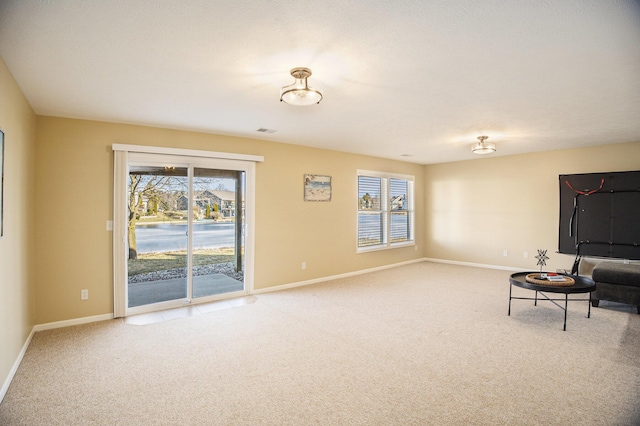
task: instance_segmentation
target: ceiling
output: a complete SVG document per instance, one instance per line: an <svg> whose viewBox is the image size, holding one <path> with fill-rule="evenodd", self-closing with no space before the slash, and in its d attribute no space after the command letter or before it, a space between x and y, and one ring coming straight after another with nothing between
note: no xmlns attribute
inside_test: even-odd
<svg viewBox="0 0 640 426"><path fill-rule="evenodd" d="M330 149L425 164L480 158L469 151L477 136L484 135L497 144L496 156L613 143L640 141L640 0L542 0L532 1L485 0L307 1L275 0L109 0L1 0L0 5L0 54L36 113L40 115L118 122L230 135ZM325 99L318 105L296 107L279 102L280 88L294 82L289 69L303 66L313 70L308 84L322 91ZM272 133L257 132L259 128L276 130Z"/></svg>

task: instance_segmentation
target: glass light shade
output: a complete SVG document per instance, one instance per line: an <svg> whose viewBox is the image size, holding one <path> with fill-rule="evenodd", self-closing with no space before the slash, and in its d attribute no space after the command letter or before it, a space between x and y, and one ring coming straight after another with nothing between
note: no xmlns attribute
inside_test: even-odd
<svg viewBox="0 0 640 426"><path fill-rule="evenodd" d="M494 143L490 143L478 142L472 146L472 151L473 153L483 155L492 153L496 151L496 147Z"/></svg>
<svg viewBox="0 0 640 426"><path fill-rule="evenodd" d="M283 88L281 96L281 100L289 104L299 106L303 106L315 104L319 103L322 99L322 95L319 91L309 88L288 88Z"/></svg>
<svg viewBox="0 0 640 426"><path fill-rule="evenodd" d="M291 85L282 88L280 100L292 105L299 106L306 106L320 103L323 97L319 91L309 87L306 79L311 75L311 71L306 68L295 68L291 71L291 75L295 78L295 83Z"/></svg>

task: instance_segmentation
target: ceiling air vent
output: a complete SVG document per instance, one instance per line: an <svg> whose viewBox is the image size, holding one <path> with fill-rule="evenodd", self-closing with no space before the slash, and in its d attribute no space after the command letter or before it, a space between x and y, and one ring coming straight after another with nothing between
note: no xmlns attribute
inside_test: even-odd
<svg viewBox="0 0 640 426"><path fill-rule="evenodd" d="M260 128L256 130L259 132L266 133L275 133L276 131L276 130L264 128Z"/></svg>

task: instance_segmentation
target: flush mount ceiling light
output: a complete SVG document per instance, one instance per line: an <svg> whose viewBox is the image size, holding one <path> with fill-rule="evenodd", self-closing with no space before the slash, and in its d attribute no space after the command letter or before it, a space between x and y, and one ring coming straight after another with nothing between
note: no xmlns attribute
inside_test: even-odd
<svg viewBox="0 0 640 426"><path fill-rule="evenodd" d="M295 83L291 85L283 87L281 91L281 96L280 100L292 105L303 106L315 104L319 104L323 97L321 93L317 90L310 88L307 81L308 77L312 74L311 69L300 67L291 69L291 75L295 78Z"/></svg>
<svg viewBox="0 0 640 426"><path fill-rule="evenodd" d="M472 152L476 154L489 154L495 152L496 148L494 143L485 143L485 140L488 139L488 136L479 136L476 138L480 141L472 146Z"/></svg>

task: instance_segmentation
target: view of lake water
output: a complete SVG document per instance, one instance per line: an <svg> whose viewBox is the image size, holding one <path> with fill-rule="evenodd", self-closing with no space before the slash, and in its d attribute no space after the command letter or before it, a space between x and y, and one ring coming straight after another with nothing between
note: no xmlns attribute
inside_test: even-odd
<svg viewBox="0 0 640 426"><path fill-rule="evenodd" d="M136 225L136 237L138 253L144 253L187 250L187 223L159 223L157 224L140 224ZM204 222L202 223L194 223L193 227L194 235L194 249L201 249L225 247L234 247L235 241L235 223L225 222Z"/></svg>
<svg viewBox="0 0 640 426"><path fill-rule="evenodd" d="M370 238L375 239L379 236L382 229L382 224L381 222L382 216L378 214L360 213L358 214L359 232L359 238ZM408 235L409 224L408 221L409 219L407 214L391 214L390 233L391 241L406 238Z"/></svg>
<svg viewBox="0 0 640 426"><path fill-rule="evenodd" d="M168 223L142 224L136 225L136 236L138 253L143 253L187 250L187 223ZM226 247L234 247L235 237L235 223L229 222L197 222L193 224L194 234L194 249L202 249ZM379 230L380 222L380 217L375 215L359 214L360 229L360 238L374 237ZM401 215L393 215L391 226L391 239L400 238L407 235L407 216Z"/></svg>

